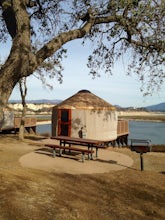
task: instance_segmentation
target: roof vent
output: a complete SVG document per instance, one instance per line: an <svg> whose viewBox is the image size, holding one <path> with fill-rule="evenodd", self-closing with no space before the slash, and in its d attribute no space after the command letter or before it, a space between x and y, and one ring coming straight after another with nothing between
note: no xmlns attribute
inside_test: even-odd
<svg viewBox="0 0 165 220"><path fill-rule="evenodd" d="M82 89L84 90L81 90L77 93L92 93L88 90Z"/></svg>

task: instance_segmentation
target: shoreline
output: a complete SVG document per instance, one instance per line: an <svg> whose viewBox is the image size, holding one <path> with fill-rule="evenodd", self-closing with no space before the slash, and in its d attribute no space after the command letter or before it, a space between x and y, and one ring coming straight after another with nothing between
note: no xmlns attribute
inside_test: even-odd
<svg viewBox="0 0 165 220"><path fill-rule="evenodd" d="M118 117L119 119L128 120L142 121L157 122L165 122L165 113L163 112L145 112L141 111L143 112L118 112Z"/></svg>
<svg viewBox="0 0 165 220"><path fill-rule="evenodd" d="M131 118L126 118L122 117L124 118L119 118L119 120L126 120L133 121L146 122L150 122L161 123L165 123L165 121L164 120L152 119L145 119ZM43 120L41 121L37 121L36 125L40 125L51 124L51 120L44 120L46 121Z"/></svg>
<svg viewBox="0 0 165 220"><path fill-rule="evenodd" d="M37 121L36 125L40 125L51 124L51 120L44 120L46 121L42 120L44 121Z"/></svg>
<svg viewBox="0 0 165 220"><path fill-rule="evenodd" d="M137 121L141 122L139 121L144 122L150 122L161 123L165 123L165 120L151 119L145 119L131 118L121 118L118 120L126 120L133 121Z"/></svg>

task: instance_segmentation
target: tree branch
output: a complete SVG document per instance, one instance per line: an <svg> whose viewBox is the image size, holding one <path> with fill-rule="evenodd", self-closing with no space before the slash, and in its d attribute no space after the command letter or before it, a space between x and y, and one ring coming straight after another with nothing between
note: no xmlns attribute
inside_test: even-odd
<svg viewBox="0 0 165 220"><path fill-rule="evenodd" d="M94 17L90 17L90 19L86 22L82 28L76 29L71 31L65 32L59 35L53 39L49 42L42 48L36 53L37 64L39 65L48 57L49 57L54 54L57 50L61 48L61 46L70 41L76 39L84 37L87 33L89 33L94 23L95 19Z"/></svg>

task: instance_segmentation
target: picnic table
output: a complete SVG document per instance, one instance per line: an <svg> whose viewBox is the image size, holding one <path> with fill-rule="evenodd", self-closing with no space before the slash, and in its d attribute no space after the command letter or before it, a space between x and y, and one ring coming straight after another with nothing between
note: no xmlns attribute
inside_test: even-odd
<svg viewBox="0 0 165 220"><path fill-rule="evenodd" d="M69 145L69 149L73 150L72 145L84 146L87 147L89 152L91 151L90 155L89 153L88 155L88 158L93 159L93 155L92 153L94 149L96 149L96 157L98 157L98 150L99 148L103 149L107 148L106 147L104 143L104 141L98 140L89 139L83 138L79 138L64 136L54 136L50 138L58 140L60 141L60 146L63 146L65 148L67 144ZM79 149L78 147L77 149Z"/></svg>

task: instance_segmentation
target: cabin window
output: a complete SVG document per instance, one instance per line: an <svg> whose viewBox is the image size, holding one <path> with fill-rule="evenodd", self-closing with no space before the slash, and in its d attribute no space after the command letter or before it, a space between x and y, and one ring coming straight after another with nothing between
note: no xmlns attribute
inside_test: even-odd
<svg viewBox="0 0 165 220"><path fill-rule="evenodd" d="M67 110L62 110L61 113L61 121L64 122L68 122L69 120L69 111Z"/></svg>
<svg viewBox="0 0 165 220"><path fill-rule="evenodd" d="M58 110L58 135L66 136L70 136L71 134L71 110L69 109L60 109L62 110Z"/></svg>

